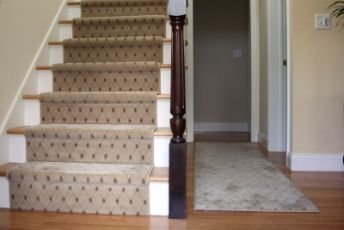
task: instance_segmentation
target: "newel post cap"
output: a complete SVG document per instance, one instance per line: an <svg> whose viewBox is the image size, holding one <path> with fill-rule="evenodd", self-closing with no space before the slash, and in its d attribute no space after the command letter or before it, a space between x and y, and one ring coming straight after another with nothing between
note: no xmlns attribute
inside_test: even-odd
<svg viewBox="0 0 344 230"><path fill-rule="evenodd" d="M187 0L169 0L168 3L168 11L169 15L174 16L179 16L186 15L187 4Z"/></svg>

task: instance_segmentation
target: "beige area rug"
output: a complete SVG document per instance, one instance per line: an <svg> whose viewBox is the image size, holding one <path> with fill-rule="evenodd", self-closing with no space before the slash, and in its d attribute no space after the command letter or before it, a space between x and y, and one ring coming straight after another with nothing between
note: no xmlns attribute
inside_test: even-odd
<svg viewBox="0 0 344 230"><path fill-rule="evenodd" d="M196 143L195 178L195 210L241 211L281 212L319 212L318 208L301 192L292 184L290 180L286 177L259 152L254 144L244 143Z"/></svg>

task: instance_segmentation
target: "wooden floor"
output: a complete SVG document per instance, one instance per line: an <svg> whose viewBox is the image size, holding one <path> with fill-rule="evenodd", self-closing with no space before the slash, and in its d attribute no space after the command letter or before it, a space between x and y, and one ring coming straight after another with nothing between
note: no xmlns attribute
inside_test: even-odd
<svg viewBox="0 0 344 230"><path fill-rule="evenodd" d="M25 230L38 229L71 229L75 230L82 229L90 229L94 230L103 229L160 229L164 230L166 229L181 230L185 229L196 230L257 230L261 229L274 230L344 230L344 173L291 173L283 166L283 157L279 156L266 154L298 187L302 191L320 208L320 214L309 214L295 213L291 214L275 213L225 212L207 212L193 211L193 205L194 177L193 170L194 156L193 151L194 145L189 143L188 160L188 216L187 220L170 220L166 218L156 217L133 217L90 215L75 215L50 213L17 212L5 210L0 210L0 229L21 229Z"/></svg>

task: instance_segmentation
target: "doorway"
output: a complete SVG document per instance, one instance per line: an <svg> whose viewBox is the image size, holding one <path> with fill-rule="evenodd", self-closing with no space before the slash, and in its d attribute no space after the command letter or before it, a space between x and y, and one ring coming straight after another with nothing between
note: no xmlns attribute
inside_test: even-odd
<svg viewBox="0 0 344 230"><path fill-rule="evenodd" d="M250 0L238 0L232 1L216 0L212 1L204 0L197 0L194 3L194 102L195 109L194 126L197 141L197 133L204 132L236 133L240 135L245 135L249 139L251 114L250 105L250 60L251 56L250 51Z"/></svg>

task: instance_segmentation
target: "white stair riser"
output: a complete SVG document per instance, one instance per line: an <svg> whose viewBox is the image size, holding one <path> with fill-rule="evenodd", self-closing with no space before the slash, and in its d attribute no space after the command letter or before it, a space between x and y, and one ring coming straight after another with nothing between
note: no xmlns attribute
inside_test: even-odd
<svg viewBox="0 0 344 230"><path fill-rule="evenodd" d="M73 38L73 26L70 24L60 24L59 27L59 36L58 36L60 40L68 39ZM172 31L171 26L169 23L169 21L167 21L166 24L166 38L171 38Z"/></svg>
<svg viewBox="0 0 344 230"><path fill-rule="evenodd" d="M9 155L10 157L9 162L18 163L23 163L27 161L26 156L26 143L24 135L8 135L8 139L9 147L8 145ZM154 137L154 166L157 167L168 167L169 165L169 146L170 138L172 138L167 136L165 137L161 137L158 136Z"/></svg>
<svg viewBox="0 0 344 230"><path fill-rule="evenodd" d="M171 138L170 136L155 136L154 139L154 166L157 167L169 167L169 146Z"/></svg>
<svg viewBox="0 0 344 230"><path fill-rule="evenodd" d="M52 92L53 90L53 80L52 71L48 70L39 70L41 71L37 71L38 83L38 93ZM161 94L170 94L170 85L171 79L170 74L171 76L171 70L169 69L162 68L160 74L160 90Z"/></svg>
<svg viewBox="0 0 344 230"><path fill-rule="evenodd" d="M171 126L170 125L170 120L172 116L170 113L170 99L158 99L157 104L157 126L162 128Z"/></svg>
<svg viewBox="0 0 344 230"><path fill-rule="evenodd" d="M81 16L81 10L80 6L68 6L67 15L67 19L70 20L74 19L75 18L80 18Z"/></svg>
<svg viewBox="0 0 344 230"><path fill-rule="evenodd" d="M49 63L46 63L50 65L56 64L63 63L63 46L61 45L51 45L50 48ZM163 64L171 64L171 43L169 42L164 42L163 47Z"/></svg>
<svg viewBox="0 0 344 230"><path fill-rule="evenodd" d="M38 100L25 100L24 105L24 120L25 124L23 125L29 126L36 125L40 124L40 104Z"/></svg>
<svg viewBox="0 0 344 230"><path fill-rule="evenodd" d="M149 187L150 185L150 192L149 196L150 204L150 215L155 216L167 216L169 211L169 186L168 182L150 182Z"/></svg>
<svg viewBox="0 0 344 230"><path fill-rule="evenodd" d="M26 144L24 135L8 135L8 141L9 147L8 145L9 157L9 162L16 163L24 163L27 161L26 152Z"/></svg>
<svg viewBox="0 0 344 230"><path fill-rule="evenodd" d="M0 177L0 208L10 208L10 202L9 187L9 183L8 179L4 177Z"/></svg>

